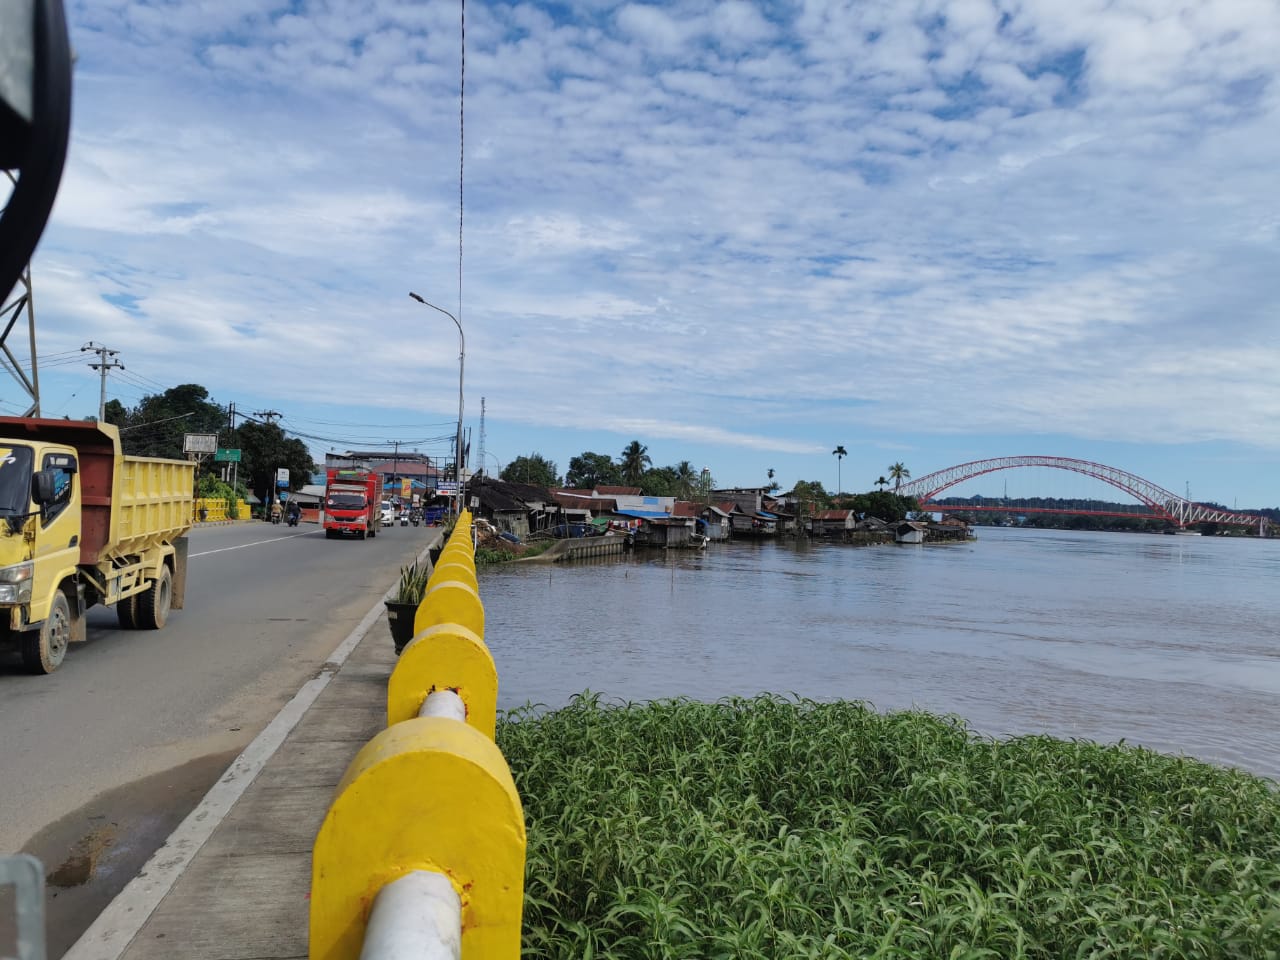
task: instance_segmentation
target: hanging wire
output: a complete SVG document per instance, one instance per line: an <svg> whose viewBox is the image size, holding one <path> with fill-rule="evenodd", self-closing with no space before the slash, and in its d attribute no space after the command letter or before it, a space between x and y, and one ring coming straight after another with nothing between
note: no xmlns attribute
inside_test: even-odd
<svg viewBox="0 0 1280 960"><path fill-rule="evenodd" d="M465 0L460 0L460 42L461 46L460 69L459 125L460 129L459 178L459 246L458 269L458 320L460 325L463 317L463 219L465 139Z"/></svg>

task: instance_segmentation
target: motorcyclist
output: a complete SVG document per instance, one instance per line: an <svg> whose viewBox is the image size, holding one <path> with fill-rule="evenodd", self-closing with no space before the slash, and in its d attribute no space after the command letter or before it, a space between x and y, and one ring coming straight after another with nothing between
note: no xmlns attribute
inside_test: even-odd
<svg viewBox="0 0 1280 960"><path fill-rule="evenodd" d="M282 509L280 503L277 501L273 501L271 505L270 514L271 523L279 523L282 515Z"/></svg>
<svg viewBox="0 0 1280 960"><path fill-rule="evenodd" d="M290 500L287 509L287 521L292 525L296 525L300 519L301 511L300 504L295 500Z"/></svg>

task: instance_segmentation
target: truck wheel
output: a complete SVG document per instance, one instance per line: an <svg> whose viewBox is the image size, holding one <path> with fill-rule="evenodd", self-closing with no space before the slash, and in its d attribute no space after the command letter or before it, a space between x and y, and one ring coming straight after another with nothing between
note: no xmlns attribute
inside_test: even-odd
<svg viewBox="0 0 1280 960"><path fill-rule="evenodd" d="M35 674L50 674L60 665L64 658L71 635L72 619L70 606L64 593L60 589L54 596L48 617L38 630L22 633L21 654L24 665L29 672Z"/></svg>
<svg viewBox="0 0 1280 960"><path fill-rule="evenodd" d="M335 531L332 529L326 529L325 532L326 539L333 539L335 535Z"/></svg>
<svg viewBox="0 0 1280 960"><path fill-rule="evenodd" d="M161 575L147 590L138 597L137 608L139 627L146 629L161 629L165 624L170 611L172 595L172 585L171 576L168 566L161 566Z"/></svg>
<svg viewBox="0 0 1280 960"><path fill-rule="evenodd" d="M118 623L121 629L131 630L138 628L137 609L138 596L135 594L117 603L116 608Z"/></svg>

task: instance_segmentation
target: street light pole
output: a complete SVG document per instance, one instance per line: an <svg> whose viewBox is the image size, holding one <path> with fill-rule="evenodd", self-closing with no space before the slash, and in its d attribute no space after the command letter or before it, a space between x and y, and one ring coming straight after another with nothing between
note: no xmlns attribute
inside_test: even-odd
<svg viewBox="0 0 1280 960"><path fill-rule="evenodd" d="M463 501L462 478L464 397L463 393L465 352L465 337L461 323L453 314L427 301L419 295L411 291L409 294L412 299L445 315L453 321L458 330L460 339L458 415L455 463L456 501L456 513L460 517Z"/></svg>

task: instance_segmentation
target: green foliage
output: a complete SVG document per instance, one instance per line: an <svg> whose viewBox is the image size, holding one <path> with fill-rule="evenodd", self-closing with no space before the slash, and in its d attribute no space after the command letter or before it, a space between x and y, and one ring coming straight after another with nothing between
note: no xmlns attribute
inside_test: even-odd
<svg viewBox="0 0 1280 960"><path fill-rule="evenodd" d="M483 547L478 547L475 552L475 562L477 566L489 565L508 562L516 559L516 554L507 551Z"/></svg>
<svg viewBox="0 0 1280 960"><path fill-rule="evenodd" d="M960 721L912 712L880 714L864 703L792 701L765 696L706 704L682 700L612 707L588 695L551 714L528 707L500 717L497 739L517 784L529 830L522 952L543 958L981 958L1205 958L1211 960L1276 957L1280 951L1280 797L1268 780L1146 750L1032 736L1000 742L974 736Z"/></svg>
<svg viewBox="0 0 1280 960"><path fill-rule="evenodd" d="M247 481L251 489L261 498L275 493L276 468L287 468L290 472L289 490L297 490L309 481L309 475L317 470L308 448L301 440L287 437L279 425L245 422L234 431L227 444L242 449L238 475Z"/></svg>
<svg viewBox="0 0 1280 960"><path fill-rule="evenodd" d="M825 489L822 483L818 481L798 481L787 497L794 498L800 505L800 509L805 516L829 508L831 501L831 496Z"/></svg>
<svg viewBox="0 0 1280 960"><path fill-rule="evenodd" d="M638 484L645 495L659 497L677 497L677 476L675 468L669 466L649 469L645 471Z"/></svg>
<svg viewBox="0 0 1280 960"><path fill-rule="evenodd" d="M647 469L652 466L652 461L647 452L647 447L634 439L622 452L620 462L620 467L623 479L626 484L632 486L640 486Z"/></svg>
<svg viewBox="0 0 1280 960"><path fill-rule="evenodd" d="M158 394L145 396L134 408L127 409L117 400L108 401L104 411L104 421L120 426L122 450L128 455L184 459L183 436L188 433L226 434L228 414L225 408L210 400L207 389L197 384L183 384Z"/></svg>
<svg viewBox="0 0 1280 960"><path fill-rule="evenodd" d="M671 468L673 475L673 496L683 500L693 500L700 492L700 474L688 460L683 460Z"/></svg>
<svg viewBox="0 0 1280 960"><path fill-rule="evenodd" d="M225 500L231 497L233 493L231 485L223 481L213 474L204 474L197 478L196 487L196 497L210 499L221 499Z"/></svg>
<svg viewBox="0 0 1280 960"><path fill-rule="evenodd" d="M551 488L561 486L556 463L535 452L528 456L519 456L509 463L500 473L499 478L504 481Z"/></svg>
<svg viewBox="0 0 1280 960"><path fill-rule="evenodd" d="M898 490L903 481L910 479L911 473L902 462L896 462L888 468L888 476L893 481L895 491Z"/></svg>
<svg viewBox="0 0 1280 960"><path fill-rule="evenodd" d="M920 509L916 497L903 497L887 491L878 490L840 498L838 506L845 509L851 509L860 515L864 514L888 522L896 522L907 518L909 514Z"/></svg>
<svg viewBox="0 0 1280 960"><path fill-rule="evenodd" d="M600 486L622 486L623 478L620 469L608 455L589 452L585 452L578 456L571 458L568 471L565 477L565 485L570 488L591 489Z"/></svg>
<svg viewBox="0 0 1280 960"><path fill-rule="evenodd" d="M426 564L420 565L415 561L412 565L401 567L400 577L392 601L400 603L420 603L425 593L427 582L431 574L430 565Z"/></svg>

